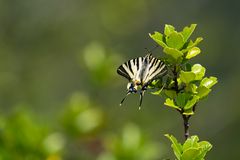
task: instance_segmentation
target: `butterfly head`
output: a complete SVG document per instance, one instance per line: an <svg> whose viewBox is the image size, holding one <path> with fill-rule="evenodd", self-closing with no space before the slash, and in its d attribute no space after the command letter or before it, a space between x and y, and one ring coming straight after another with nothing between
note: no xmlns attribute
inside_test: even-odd
<svg viewBox="0 0 240 160"><path fill-rule="evenodd" d="M136 93L138 92L138 87L140 84L140 83L136 81L131 81L133 82L129 82L127 86L127 94L126 95L122 100L120 104L120 107L124 101L129 94ZM142 95L143 95L141 90L140 95L141 99L140 97L141 100L140 101L140 105L141 107Z"/></svg>
<svg viewBox="0 0 240 160"><path fill-rule="evenodd" d="M137 84L133 82L129 82L127 86L127 89L128 93L136 93L137 92L137 88L138 88Z"/></svg>

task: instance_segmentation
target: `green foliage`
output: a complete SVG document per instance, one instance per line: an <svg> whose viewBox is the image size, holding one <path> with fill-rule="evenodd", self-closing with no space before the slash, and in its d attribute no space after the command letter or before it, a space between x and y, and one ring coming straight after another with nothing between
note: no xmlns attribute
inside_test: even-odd
<svg viewBox="0 0 240 160"><path fill-rule="evenodd" d="M217 77L209 77L211 78L204 77L206 70L201 64L190 65L189 60L198 55L202 51L196 46L202 41L202 37L198 37L194 42L189 39L196 27L196 23L189 26L191 27L185 27L181 32L177 32L173 26L169 25L165 25L164 34L158 32L154 32L154 34L149 34L151 38L161 46L163 47L163 52L168 56L164 59L173 75L168 78L164 88L163 89L153 93L159 95L165 97L165 105L173 108L178 110L185 115L194 115L194 107L201 99L205 97L210 93L211 89L217 82ZM159 88L156 85L155 88Z"/></svg>
<svg viewBox="0 0 240 160"><path fill-rule="evenodd" d="M207 152L211 150L212 146L209 142L205 141L198 142L199 140L198 136L192 136L186 140L184 144L180 144L177 140L173 135L169 135L168 134L164 135L172 142L172 145L171 146L175 155L177 159L178 160L204 160L205 157Z"/></svg>
<svg viewBox="0 0 240 160"><path fill-rule="evenodd" d="M159 95L165 98L165 105L174 109L181 113L184 121L185 134L186 142L182 145L178 142L174 136L166 135L172 142L172 147L175 155L178 160L204 160L205 154L213 147L210 143L206 141L198 142L199 140L197 136L193 136L188 139L189 134L188 130L189 126L188 122L190 117L194 114L197 103L204 98L211 92L211 88L217 83L217 77L205 77L206 68L199 64L190 64L190 60L201 53L200 48L196 46L202 41L202 37L198 37L195 41L190 40L190 36L191 36L196 27L196 23L189 26L191 27L185 27L181 32L177 32L173 26L169 25L165 25L164 34L155 31L154 34L149 34L152 39L163 48L163 52L164 52L166 56L164 59L165 63L167 64L169 69L169 73L166 81L161 83L163 85L157 85L156 86L154 82L151 87L160 89L152 94Z"/></svg>
<svg viewBox="0 0 240 160"><path fill-rule="evenodd" d="M161 46L163 47L163 51L168 57L167 61L171 63L180 64L184 62L184 61L192 58L198 55L201 51L196 45L202 41L202 37L198 37L195 41L189 40L189 39L196 27L196 24L193 24L189 27L185 27L181 32L177 32L173 26L169 25L165 25L164 34L164 35L160 33L155 31L154 34L149 34L151 38Z"/></svg>

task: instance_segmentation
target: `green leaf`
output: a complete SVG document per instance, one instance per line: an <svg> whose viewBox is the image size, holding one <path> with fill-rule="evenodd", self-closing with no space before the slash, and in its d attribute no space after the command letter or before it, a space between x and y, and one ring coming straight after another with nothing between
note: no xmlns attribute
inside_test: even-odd
<svg viewBox="0 0 240 160"><path fill-rule="evenodd" d="M187 56L186 54L186 59L190 59L194 57L200 53L201 51L198 47L194 47L189 50L188 51Z"/></svg>
<svg viewBox="0 0 240 160"><path fill-rule="evenodd" d="M179 33L175 31L174 31L168 36L166 36L166 44L171 48L178 49L178 50L182 48L184 44L183 36Z"/></svg>
<svg viewBox="0 0 240 160"><path fill-rule="evenodd" d="M164 33L167 37L168 36L173 32L175 31L175 28L171 25L166 24L164 29Z"/></svg>
<svg viewBox="0 0 240 160"><path fill-rule="evenodd" d="M197 90L198 93L197 94L201 99L207 96L211 91L212 90L204 86L200 86Z"/></svg>
<svg viewBox="0 0 240 160"><path fill-rule="evenodd" d="M201 153L197 158L196 160L203 160L206 155L207 152L211 150L212 146L209 142L205 141L201 141L203 142L199 142L199 146L201 146L199 148L201 149Z"/></svg>
<svg viewBox="0 0 240 160"><path fill-rule="evenodd" d="M197 148L191 148L183 152L182 157L181 155L181 160L196 160L196 159L201 153L201 151Z"/></svg>
<svg viewBox="0 0 240 160"><path fill-rule="evenodd" d="M190 92L196 94L197 94L197 87L198 89L197 85L193 84L194 83L191 83L187 84L187 85L185 89L185 91Z"/></svg>
<svg viewBox="0 0 240 160"><path fill-rule="evenodd" d="M172 90L164 90L164 94L169 98L173 99L177 96L176 91Z"/></svg>
<svg viewBox="0 0 240 160"><path fill-rule="evenodd" d="M182 145L180 143L179 144L177 140L173 135L165 134L165 135L172 143L171 147L173 148L174 153L178 160L182 159L181 158L181 155L183 151L182 149Z"/></svg>
<svg viewBox="0 0 240 160"><path fill-rule="evenodd" d="M194 113L192 109L193 108L186 110L184 110L183 115L193 115Z"/></svg>
<svg viewBox="0 0 240 160"><path fill-rule="evenodd" d="M182 108L186 105L187 102L190 97L190 95L186 93L179 93L176 98L176 104Z"/></svg>
<svg viewBox="0 0 240 160"><path fill-rule="evenodd" d="M198 37L193 43L190 44L192 45L188 45L188 48L191 48L199 44L203 39L202 37Z"/></svg>
<svg viewBox="0 0 240 160"><path fill-rule="evenodd" d="M191 41L189 42L187 47L185 48L187 49L183 49L182 52L184 53L188 51L200 43L203 39L202 37L198 37L195 41L196 42Z"/></svg>
<svg viewBox="0 0 240 160"><path fill-rule="evenodd" d="M193 72L187 72L181 71L179 76L182 82L183 82L187 84L195 80L196 76Z"/></svg>
<svg viewBox="0 0 240 160"><path fill-rule="evenodd" d="M187 101L186 105L184 106L184 110L189 110L190 109L198 102L199 98L198 96L194 95L192 99Z"/></svg>
<svg viewBox="0 0 240 160"><path fill-rule="evenodd" d="M197 136L191 136L191 137L187 139L183 145L183 151L184 151L192 147L196 147L195 148L199 147L198 143L199 139Z"/></svg>
<svg viewBox="0 0 240 160"><path fill-rule="evenodd" d="M206 88L210 88L218 82L216 77L212 77L208 78L207 77L205 78L201 81L200 86L205 86Z"/></svg>
<svg viewBox="0 0 240 160"><path fill-rule="evenodd" d="M172 146L174 153L178 160L204 160L205 157L207 152L212 148L212 145L208 142L206 141L198 142L199 140L198 136L192 136L185 141L183 145L180 144L174 136L166 134L165 136L172 142Z"/></svg>
<svg viewBox="0 0 240 160"><path fill-rule="evenodd" d="M167 46L164 42L163 39L163 35L160 33L155 31L154 34L150 34L149 32L149 36L156 42L161 46L164 48Z"/></svg>
<svg viewBox="0 0 240 160"><path fill-rule="evenodd" d="M194 72L196 76L195 79L196 80L200 80L204 77L206 69L202 66L200 64L197 64L193 65L191 71L192 69L193 74Z"/></svg>
<svg viewBox="0 0 240 160"><path fill-rule="evenodd" d="M191 26L189 27L184 27L183 31L180 33L183 35L184 41L185 43L187 41L195 29L197 25L198 24L191 24Z"/></svg>
<svg viewBox="0 0 240 160"><path fill-rule="evenodd" d="M186 71L191 71L192 65L190 63L186 63L186 67L185 65Z"/></svg>
<svg viewBox="0 0 240 160"><path fill-rule="evenodd" d="M167 98L164 104L165 105L176 109L181 110L181 108L175 105L173 99Z"/></svg>
<svg viewBox="0 0 240 160"><path fill-rule="evenodd" d="M209 151L212 147L212 146L209 142L205 141L201 141L200 143L199 141L199 147L203 148L205 150Z"/></svg>
<svg viewBox="0 0 240 160"><path fill-rule="evenodd" d="M168 47L165 47L163 51L165 53L170 56L174 59L177 60L184 55L183 54L181 51L180 51L176 49Z"/></svg>
<svg viewBox="0 0 240 160"><path fill-rule="evenodd" d="M163 88L160 89L156 91L152 92L150 92L154 95L160 95L163 89Z"/></svg>

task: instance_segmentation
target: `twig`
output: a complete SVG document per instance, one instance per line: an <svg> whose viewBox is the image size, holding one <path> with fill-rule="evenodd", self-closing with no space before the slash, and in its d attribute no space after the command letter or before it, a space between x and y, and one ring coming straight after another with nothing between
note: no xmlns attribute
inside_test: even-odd
<svg viewBox="0 0 240 160"><path fill-rule="evenodd" d="M182 113L182 115L184 122L184 136L186 141L189 137L189 129L190 123L189 125L189 120L191 116L189 115L183 115Z"/></svg>

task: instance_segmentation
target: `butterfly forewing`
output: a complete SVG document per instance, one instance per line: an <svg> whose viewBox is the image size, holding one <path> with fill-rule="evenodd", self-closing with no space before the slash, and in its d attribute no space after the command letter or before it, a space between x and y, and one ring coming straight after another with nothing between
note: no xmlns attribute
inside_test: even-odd
<svg viewBox="0 0 240 160"><path fill-rule="evenodd" d="M132 59L128 61L123 64L117 69L117 73L123 76L129 80L132 80L137 78L139 73L139 69L141 68L142 64L142 57L137 57L139 58Z"/></svg>

